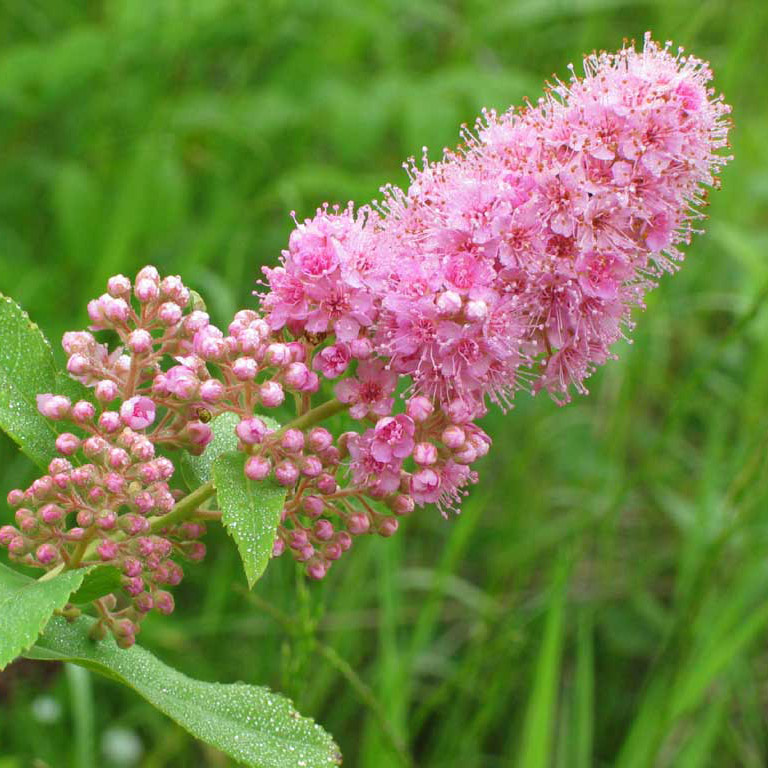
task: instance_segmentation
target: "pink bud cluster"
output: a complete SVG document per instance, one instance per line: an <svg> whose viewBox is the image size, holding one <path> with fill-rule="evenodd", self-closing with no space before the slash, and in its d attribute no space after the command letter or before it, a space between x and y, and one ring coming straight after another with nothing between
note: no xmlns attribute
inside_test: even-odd
<svg viewBox="0 0 768 768"><path fill-rule="evenodd" d="M183 571L171 556L194 560L202 560L206 547L198 540L206 530L203 524L189 522L155 531L151 521L160 519L174 507L176 495L167 484L175 471L171 460L155 454L154 446L146 437L125 426L113 435L100 432L93 419L94 407L85 400L70 406L65 397L54 400L48 396L41 398L43 411L56 408L56 420L74 419L79 432L91 435L79 437L72 433L62 433L55 442L61 456L50 461L48 472L24 490L12 490L7 501L15 511L15 524L0 527L0 542L15 560L32 567L81 566L105 564L117 567L122 574L119 610L115 594L101 603L103 624L114 632L123 646L132 645L141 618L152 610L167 614L173 610L173 598L165 589L180 583Z"/></svg>
<svg viewBox="0 0 768 768"><path fill-rule="evenodd" d="M457 509L492 441L477 424L491 402L509 406L517 389L546 390L560 403L586 390L584 382L631 328L631 313L662 273L676 270L708 187L725 161L729 108L711 91L709 66L646 39L644 48L587 57L584 77L556 83L539 103L501 116L486 112L460 148L438 162L408 163L408 190L385 186L383 203L357 210L324 207L294 229L279 266L267 269L260 311L241 309L224 332L216 327L178 277L161 278L153 267L144 267L133 282L121 275L110 279L106 293L88 305L92 332L113 331L119 342L112 349L89 331L64 335L69 374L93 389L95 404L42 393L37 404L45 417L73 425L56 440L61 457L29 490L11 492L18 525L0 530L0 542L22 561L44 567L104 561L123 569L128 605L103 613L121 642L128 643L140 614L172 605L162 588L182 578L173 557L202 558L201 522L161 527L175 500L167 485L174 467L155 450L178 447L199 455L211 442L213 418L225 412L238 416L235 432L249 481L278 483L287 494L272 553L290 552L312 578L322 578L358 535L391 535L415 507L433 503L444 513ZM330 432L318 421L346 409L355 430ZM279 428L263 415L274 408L295 405L295 418ZM334 400L318 405L320 389L333 389Z"/></svg>

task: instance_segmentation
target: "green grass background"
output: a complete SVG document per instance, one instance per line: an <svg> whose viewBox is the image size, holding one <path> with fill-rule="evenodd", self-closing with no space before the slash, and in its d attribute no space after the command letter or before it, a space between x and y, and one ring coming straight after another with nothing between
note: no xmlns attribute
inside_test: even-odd
<svg viewBox="0 0 768 768"><path fill-rule="evenodd" d="M160 0L71 3L55 0L3 0L0 4L0 289L18 300L52 339L86 324L85 305L111 274L153 262L165 273L180 273L206 296L214 319L224 323L236 307L253 305L250 293L262 264L274 262L291 229L290 210L308 216L323 201L369 200L385 181L404 182L400 161L429 145L434 158L484 106L500 108L538 94L544 80L593 48L612 49L650 29L713 62L717 87L734 107L733 162L723 173L723 190L713 195L707 235L696 240L682 271L652 294L633 340L591 380L591 395L561 410L545 398L519 397L514 411L486 419L496 444L460 517L446 521L430 508L411 517L392 540L362 540L321 585L302 583L288 559L276 560L249 598L232 543L218 531L209 537L210 557L179 588L175 615L147 620L140 641L169 663L206 680L261 682L285 692L336 735L348 766L583 768L590 766L765 766L768 762L768 419L768 5L756 0L391 0ZM0 675L0 768L117 766L102 752L101 735L114 726L131 730L143 745L140 766L226 766L227 759L193 740L126 689L87 675L25 662ZM0 491L31 481L32 467L6 439L0 447ZM59 719L36 719L42 693L60 702ZM11 519L3 503L0 524Z"/></svg>

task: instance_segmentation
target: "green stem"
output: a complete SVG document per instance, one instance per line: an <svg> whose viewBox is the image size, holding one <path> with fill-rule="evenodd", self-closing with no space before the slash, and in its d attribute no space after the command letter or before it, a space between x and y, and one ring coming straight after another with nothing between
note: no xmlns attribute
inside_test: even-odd
<svg viewBox="0 0 768 768"><path fill-rule="evenodd" d="M272 436L277 438L281 436L289 429L297 429L302 430L312 426L349 408L349 404L342 403L335 399L331 399L299 416L276 431Z"/></svg>
<svg viewBox="0 0 768 768"><path fill-rule="evenodd" d="M164 516L156 517L150 519L150 531L154 533L183 521L194 515L194 514L201 505L215 494L215 489L211 480L177 502L171 512Z"/></svg>

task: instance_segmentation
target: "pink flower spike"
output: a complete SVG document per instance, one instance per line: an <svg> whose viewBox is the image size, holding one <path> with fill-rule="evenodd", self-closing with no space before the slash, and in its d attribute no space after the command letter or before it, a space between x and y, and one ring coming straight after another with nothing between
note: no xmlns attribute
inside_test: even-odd
<svg viewBox="0 0 768 768"><path fill-rule="evenodd" d="M142 396L135 396L124 402L120 409L120 415L124 424L132 429L137 430L147 429L155 420L156 412L155 404L150 398Z"/></svg>

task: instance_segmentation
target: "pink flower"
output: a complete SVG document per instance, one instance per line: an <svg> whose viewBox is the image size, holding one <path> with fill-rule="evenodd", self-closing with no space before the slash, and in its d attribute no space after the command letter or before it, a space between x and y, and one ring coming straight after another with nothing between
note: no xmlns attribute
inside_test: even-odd
<svg viewBox="0 0 768 768"><path fill-rule="evenodd" d="M351 357L348 347L344 344L336 344L324 348L316 355L313 361L313 368L321 372L326 378L331 379L336 378L342 374L348 367Z"/></svg>
<svg viewBox="0 0 768 768"><path fill-rule="evenodd" d="M188 400L194 398L200 383L194 372L185 366L181 365L177 365L170 368L164 375L164 380L165 388L169 393L182 400Z"/></svg>
<svg viewBox="0 0 768 768"><path fill-rule="evenodd" d="M343 403L351 404L350 415L356 419L362 419L367 415L384 416L390 414L395 400L391 395L396 388L397 378L395 373L387 369L381 360L359 362L355 377L345 378L337 384L334 391L338 399Z"/></svg>
<svg viewBox="0 0 768 768"><path fill-rule="evenodd" d="M630 331L632 309L643 306L643 297L663 272L671 272L682 256L676 244L689 241L704 187L715 184L714 173L729 160L718 151L726 145L729 108L707 88L712 75L707 65L691 56L679 57L647 38L642 52L629 47L615 54L595 54L584 60L585 77L555 83L550 94L533 107L499 116L487 112L477 124L477 135L465 134L466 146L438 162L409 166L410 186L406 191L388 187L383 217L375 220L376 275L385 283L375 339L377 356L390 359L393 371L413 377L415 391L445 404L458 399L481 410L485 399L507 403L517 387L519 372L546 371L537 386L566 401L571 390L585 391L583 380L612 355L610 348Z"/></svg>
<svg viewBox="0 0 768 768"><path fill-rule="evenodd" d="M371 447L371 453L376 460L383 463L388 463L394 461L401 461L412 453L414 445L415 424L412 419L403 413L393 417L380 418L375 427Z"/></svg>
<svg viewBox="0 0 768 768"><path fill-rule="evenodd" d="M142 396L135 396L124 402L120 409L120 416L126 426L132 429L137 430L145 429L151 425L155 420L156 414L155 404L150 398Z"/></svg>
<svg viewBox="0 0 768 768"><path fill-rule="evenodd" d="M363 274L368 270L368 241L372 235L365 227L365 217L356 217L351 209L338 213L320 209L314 217L297 226L290 238L289 249L283 252L283 267L264 269L270 290L262 300L271 327L276 330L286 325L314 333L333 331L340 342L349 342L357 338L361 329L370 326L375 318L374 302Z"/></svg>
<svg viewBox="0 0 768 768"><path fill-rule="evenodd" d="M363 488L370 488L381 493L389 493L395 491L400 485L400 462L396 460L382 461L375 458L372 451L374 436L374 430L368 430L362 435L355 434L347 441L351 460L350 467L354 483Z"/></svg>

